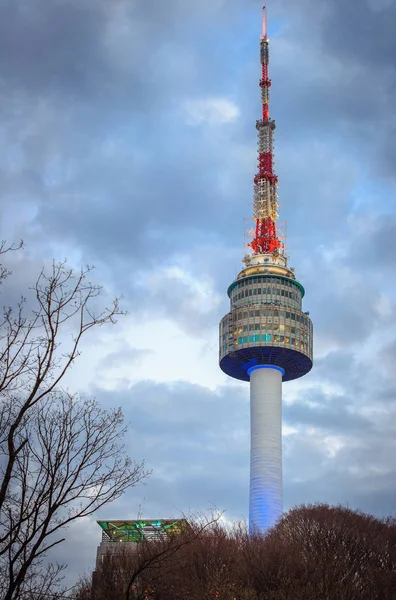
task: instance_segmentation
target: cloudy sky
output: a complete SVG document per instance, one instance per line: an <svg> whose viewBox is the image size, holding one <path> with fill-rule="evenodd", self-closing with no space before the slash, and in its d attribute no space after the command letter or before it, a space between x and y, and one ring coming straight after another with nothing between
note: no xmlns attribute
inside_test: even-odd
<svg viewBox="0 0 396 600"><path fill-rule="evenodd" d="M228 379L217 367L217 323L228 310L226 289L242 266L245 219L250 217L256 157L255 119L260 115L258 83L261 2L253 0L0 0L0 142L1 238L25 241L26 252L12 257L16 289L52 259L67 258L72 265L93 264L108 296L121 295L129 315L112 328L100 330L84 343L84 354L69 376L69 386L97 397L106 406L122 406L130 426L128 443L132 458L145 458L153 473L150 480L98 515L103 518L166 517L217 505L230 519L247 517L249 424L248 386ZM396 512L396 108L396 3L392 0L269 0L273 116L276 120L276 169L280 179L280 220L287 222L289 260L306 289L304 310L310 310L315 332L315 367L306 378L284 385L284 487L286 508L304 502L344 503L381 516ZM101 533L93 519L71 529L59 556L69 561L71 579L92 564Z"/></svg>

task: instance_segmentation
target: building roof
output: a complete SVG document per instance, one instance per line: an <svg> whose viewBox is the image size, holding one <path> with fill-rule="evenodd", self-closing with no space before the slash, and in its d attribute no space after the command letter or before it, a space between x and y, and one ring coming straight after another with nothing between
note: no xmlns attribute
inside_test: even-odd
<svg viewBox="0 0 396 600"><path fill-rule="evenodd" d="M103 534L102 541L117 542L135 542L147 541L156 537L162 537L166 535L175 535L180 534L188 528L188 521L185 519L141 519L139 520L121 520L97 521L102 530Z"/></svg>

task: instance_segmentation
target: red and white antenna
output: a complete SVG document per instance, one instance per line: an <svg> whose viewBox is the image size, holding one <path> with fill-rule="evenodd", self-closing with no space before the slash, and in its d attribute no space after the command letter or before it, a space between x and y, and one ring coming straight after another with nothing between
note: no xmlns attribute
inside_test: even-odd
<svg viewBox="0 0 396 600"><path fill-rule="evenodd" d="M268 75L269 55L269 41L267 37L267 13L266 6L264 4L262 18L262 33L260 43L260 58L262 74L260 82L262 109L262 118L255 123L258 131L258 171L254 179L254 206L253 216L255 223L254 237L249 245L255 254L270 254L280 251L284 246L278 235L276 224L278 213L278 202L277 189L278 179L274 171L274 162L273 133L275 129L275 121L270 118L269 101L271 82Z"/></svg>

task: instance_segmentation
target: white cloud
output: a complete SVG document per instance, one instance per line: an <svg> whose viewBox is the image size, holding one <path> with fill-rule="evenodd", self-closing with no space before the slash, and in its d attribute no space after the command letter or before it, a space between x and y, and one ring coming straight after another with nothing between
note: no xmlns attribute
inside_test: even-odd
<svg viewBox="0 0 396 600"><path fill-rule="evenodd" d="M217 98L207 98L191 100L186 101L183 106L183 109L186 115L186 120L188 124L195 125L200 125L204 124L213 125L220 125L234 121L239 117L240 113L239 107L232 101L226 98L219 97Z"/></svg>
<svg viewBox="0 0 396 600"><path fill-rule="evenodd" d="M370 10L374 12L380 12L389 8L394 5L394 0L367 0L367 5Z"/></svg>

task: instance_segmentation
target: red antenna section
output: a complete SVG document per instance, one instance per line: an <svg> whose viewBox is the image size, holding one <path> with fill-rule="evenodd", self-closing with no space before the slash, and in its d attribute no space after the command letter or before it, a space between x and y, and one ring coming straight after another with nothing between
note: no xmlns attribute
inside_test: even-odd
<svg viewBox="0 0 396 600"><path fill-rule="evenodd" d="M269 115L269 90L271 86L271 81L268 76L269 52L269 41L267 37L267 21L266 4L263 8L262 32L260 44L260 56L262 68L262 76L259 84L261 89L262 107L262 118L255 123L258 133L258 172L254 180L254 204L255 236L249 245L255 254L266 254L271 253L283 247L277 235L276 222L278 215L278 198L277 189L278 179L273 170L274 164L273 139L276 125Z"/></svg>

